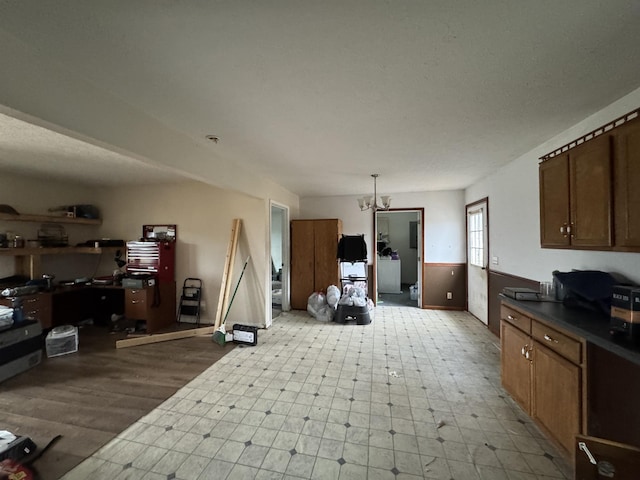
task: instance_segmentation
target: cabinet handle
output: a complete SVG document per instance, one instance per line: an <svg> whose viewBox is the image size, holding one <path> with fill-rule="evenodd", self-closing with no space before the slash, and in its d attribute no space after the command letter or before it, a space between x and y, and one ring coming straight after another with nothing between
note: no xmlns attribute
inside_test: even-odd
<svg viewBox="0 0 640 480"><path fill-rule="evenodd" d="M556 340L548 335L549 334L545 334L544 337L545 340L549 342L556 343L557 345L558 341L559 340Z"/></svg>
<svg viewBox="0 0 640 480"><path fill-rule="evenodd" d="M131 303L133 304L137 304L143 302L140 300L132 300Z"/></svg>
<svg viewBox="0 0 640 480"><path fill-rule="evenodd" d="M521 354L526 357L526 353L529 346L527 343L521 350Z"/></svg>
<svg viewBox="0 0 640 480"><path fill-rule="evenodd" d="M532 355L533 347L532 345L527 345L528 348L525 354L525 357L531 364L533 361Z"/></svg>
<svg viewBox="0 0 640 480"><path fill-rule="evenodd" d="M594 465L598 465L594 457L588 448L585 442L578 442L579 450L583 451L589 459L590 463Z"/></svg>
<svg viewBox="0 0 640 480"><path fill-rule="evenodd" d="M511 315L507 315L507 319L512 321L516 320L516 317L515 317Z"/></svg>
<svg viewBox="0 0 640 480"><path fill-rule="evenodd" d="M560 233L566 236L566 224L565 224L560 227Z"/></svg>

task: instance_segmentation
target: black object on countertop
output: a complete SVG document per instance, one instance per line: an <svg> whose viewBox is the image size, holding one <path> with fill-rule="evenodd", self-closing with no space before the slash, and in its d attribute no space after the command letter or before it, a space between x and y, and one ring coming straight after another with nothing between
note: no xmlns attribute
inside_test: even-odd
<svg viewBox="0 0 640 480"><path fill-rule="evenodd" d="M599 271L588 271L574 270L570 272L564 272L554 271L553 275L556 285L556 295L558 299L562 301L565 306L573 308L581 308L599 311L608 317L610 315L613 286L620 283L610 273Z"/></svg>

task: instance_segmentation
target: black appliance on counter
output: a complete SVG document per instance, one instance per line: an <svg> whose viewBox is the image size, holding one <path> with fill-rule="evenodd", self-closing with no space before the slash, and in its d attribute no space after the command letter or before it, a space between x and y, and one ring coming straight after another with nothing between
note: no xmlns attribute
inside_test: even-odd
<svg viewBox="0 0 640 480"><path fill-rule="evenodd" d="M620 283L610 273L592 270L573 270L569 272L565 272L553 271L553 278L556 299L560 301L566 306L572 308L581 308L598 311L608 319L610 315L613 286Z"/></svg>

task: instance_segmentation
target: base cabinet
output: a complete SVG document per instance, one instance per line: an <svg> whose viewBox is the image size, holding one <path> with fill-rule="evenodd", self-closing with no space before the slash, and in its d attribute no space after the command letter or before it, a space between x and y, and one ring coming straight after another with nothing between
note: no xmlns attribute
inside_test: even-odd
<svg viewBox="0 0 640 480"><path fill-rule="evenodd" d="M175 282L159 282L157 285L140 288L129 288L125 289L125 306L124 311L126 318L134 320L142 320L146 322L146 329L147 333L154 333L175 323L176 319L176 299Z"/></svg>
<svg viewBox="0 0 640 480"><path fill-rule="evenodd" d="M576 435L584 433L583 408L585 345L584 341L510 307L503 304L501 308L501 347L502 385L514 399L558 445L568 457L573 455Z"/></svg>

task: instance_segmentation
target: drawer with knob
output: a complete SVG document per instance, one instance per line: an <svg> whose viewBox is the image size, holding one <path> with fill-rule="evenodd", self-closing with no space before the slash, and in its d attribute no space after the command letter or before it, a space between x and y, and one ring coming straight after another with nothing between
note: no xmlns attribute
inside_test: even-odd
<svg viewBox="0 0 640 480"><path fill-rule="evenodd" d="M531 332L531 325L532 321L531 318L523 314L518 311L502 304L501 308L501 318L511 324L528 334L532 333Z"/></svg>
<svg viewBox="0 0 640 480"><path fill-rule="evenodd" d="M532 337L537 341L575 364L580 365L582 356L582 343L579 341L557 330L547 326L542 323L537 321L532 321Z"/></svg>
<svg viewBox="0 0 640 480"><path fill-rule="evenodd" d="M152 294L153 294L152 290L147 288L139 289L131 289L127 288L125 291L125 317L132 319L146 319L148 315L148 309L151 303Z"/></svg>

